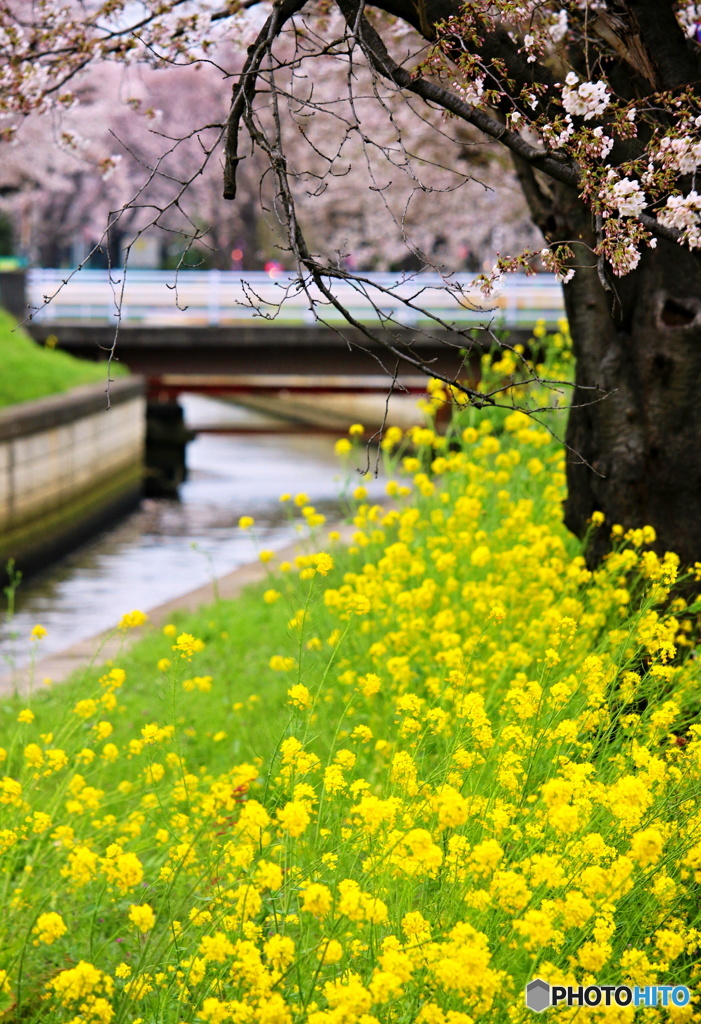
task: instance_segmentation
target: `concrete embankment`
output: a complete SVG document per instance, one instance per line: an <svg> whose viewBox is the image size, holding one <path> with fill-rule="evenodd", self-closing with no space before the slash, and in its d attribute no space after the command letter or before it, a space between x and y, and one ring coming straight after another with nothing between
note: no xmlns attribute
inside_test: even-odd
<svg viewBox="0 0 701 1024"><path fill-rule="evenodd" d="M145 430L146 426L144 384L139 377L111 382L109 410L104 385L88 385L72 391L0 410L0 568L12 557L25 570L37 569L87 536L90 532L137 502L142 489Z"/></svg>

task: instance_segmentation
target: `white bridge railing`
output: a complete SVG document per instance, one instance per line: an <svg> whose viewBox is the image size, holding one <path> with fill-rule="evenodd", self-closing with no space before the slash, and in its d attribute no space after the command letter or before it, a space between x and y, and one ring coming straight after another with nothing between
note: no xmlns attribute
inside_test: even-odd
<svg viewBox="0 0 701 1024"><path fill-rule="evenodd" d="M343 316L314 288L312 292L317 312L311 311L309 298L303 290L296 290L291 276L282 272L273 277L264 272L182 271L176 279L174 272L142 270L114 271L83 270L69 277L69 271L52 269L31 269L27 279L28 301L34 309L33 321L47 323L115 323L121 312L121 323L159 326L273 324L296 326L316 323L319 318L331 324L343 324ZM405 306L400 299L408 299L441 320L459 327L479 327L486 324L509 329L531 329L539 320L554 328L564 315L561 286L553 275L507 275L500 289L489 300L471 286L472 275L453 276L447 289L439 275L419 274L410 277L388 274L366 274L371 284L363 290L343 282L333 282L333 293L360 323L376 323L383 317L390 317L398 324L425 328L441 326L424 313ZM382 288L392 288L396 295L387 295Z"/></svg>

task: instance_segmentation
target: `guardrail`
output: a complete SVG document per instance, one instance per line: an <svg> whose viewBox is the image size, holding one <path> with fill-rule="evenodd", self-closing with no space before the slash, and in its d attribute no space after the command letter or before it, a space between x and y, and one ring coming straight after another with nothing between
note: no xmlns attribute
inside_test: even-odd
<svg viewBox="0 0 701 1024"><path fill-rule="evenodd" d="M283 272L275 276L262 272L185 271L176 276L173 272L142 270L114 271L83 270L69 277L66 270L32 269L27 274L27 301L34 310L33 321L45 323L87 322L102 323L138 323L145 326L188 325L267 324L312 325L320 321L333 325L345 323L342 315L315 287L310 291L316 307L312 311L308 294L295 286L293 277ZM390 317L396 325L421 327L442 326L436 320L462 327L480 327L486 324L511 329L531 329L539 320L554 328L564 315L561 287L554 275L508 275L501 289L489 300L471 286L472 275L460 275L450 279L448 287L438 275L418 274L410 277L387 274L366 274L371 283L362 290L344 282L334 282L333 293L360 323L374 323ZM403 305L402 299L412 301L430 314ZM392 288L394 296L382 290Z"/></svg>

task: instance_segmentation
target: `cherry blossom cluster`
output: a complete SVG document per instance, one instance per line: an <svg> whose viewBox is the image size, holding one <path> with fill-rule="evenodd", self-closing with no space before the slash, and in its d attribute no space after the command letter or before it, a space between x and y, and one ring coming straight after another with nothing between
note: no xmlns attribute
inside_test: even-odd
<svg viewBox="0 0 701 1024"><path fill-rule="evenodd" d="M603 214L604 219L610 217L614 211L620 217L639 217L648 204L645 194L641 190L638 180L631 180L627 177L618 178L615 170L609 170L606 177L606 186L599 191L599 196L605 208Z"/></svg>
<svg viewBox="0 0 701 1024"><path fill-rule="evenodd" d="M680 195L670 196L658 216L661 223L680 231L683 239L692 249L701 248L701 196L693 189L687 196Z"/></svg>
<svg viewBox="0 0 701 1024"><path fill-rule="evenodd" d="M604 112L611 102L611 96L607 89L606 85L603 81L578 83L576 72L569 72L565 80L565 85L562 95L562 104L569 115L582 117L586 121L599 116Z"/></svg>
<svg viewBox="0 0 701 1024"><path fill-rule="evenodd" d="M580 194L598 216L600 225L593 255L607 260L615 276L625 275L638 265L643 247L656 245L655 225L676 231L680 242L694 248L700 246L699 209L695 176L701 165L701 106L691 90L653 91L634 100L619 95L604 70L626 58L625 32L617 28L620 17L605 0L524 4L505 0L474 0L461 16L443 24L426 69L435 74L455 61L456 40L468 40L456 62L462 73L453 87L469 103L496 106L505 111L507 128L531 144L539 143L557 159L574 170L580 182ZM519 87L517 62L474 59L488 33L506 27L524 66L538 69L533 73L523 71L524 84ZM686 35L701 45L701 4L678 3L677 18ZM541 254L541 262L563 276L550 247ZM600 56L610 45L609 60L593 60L587 47L595 45ZM639 77L644 70L632 55L633 69ZM608 18L596 21L599 11Z"/></svg>
<svg viewBox="0 0 701 1024"><path fill-rule="evenodd" d="M161 64L172 60L189 61L205 55L217 41L211 18L215 6L190 0L159 0L157 4L135 5L125 0L110 0L90 5L63 3L59 0L43 0L35 5L26 0L12 0L0 6L0 116L20 118L32 112L45 113L57 107L66 107L76 102L74 86L83 71L103 61Z"/></svg>

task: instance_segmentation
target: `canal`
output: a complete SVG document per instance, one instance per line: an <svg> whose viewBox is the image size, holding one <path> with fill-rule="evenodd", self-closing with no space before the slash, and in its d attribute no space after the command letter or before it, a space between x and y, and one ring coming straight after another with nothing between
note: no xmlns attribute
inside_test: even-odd
<svg viewBox="0 0 701 1024"><path fill-rule="evenodd" d="M280 549L298 535L288 517L292 509L278 500L283 492L306 493L317 510L336 520L342 513L342 496L361 482L353 464L345 474L333 452L334 439L328 435L283 433L242 435L200 432L187 448L188 477L177 500L145 498L138 509L39 574L21 582L16 594L16 611L10 622L4 601L0 633L0 675L29 661L29 634L36 623L44 626L48 635L41 641L39 654L43 657L115 626L122 613L138 608L144 611L186 593L255 559L260 548ZM198 396L183 396L186 424L216 423L220 426L250 421L250 414L230 405ZM238 520L243 514L253 516L257 523L251 532L238 529ZM372 496L379 497L385 490L381 479L365 482Z"/></svg>

